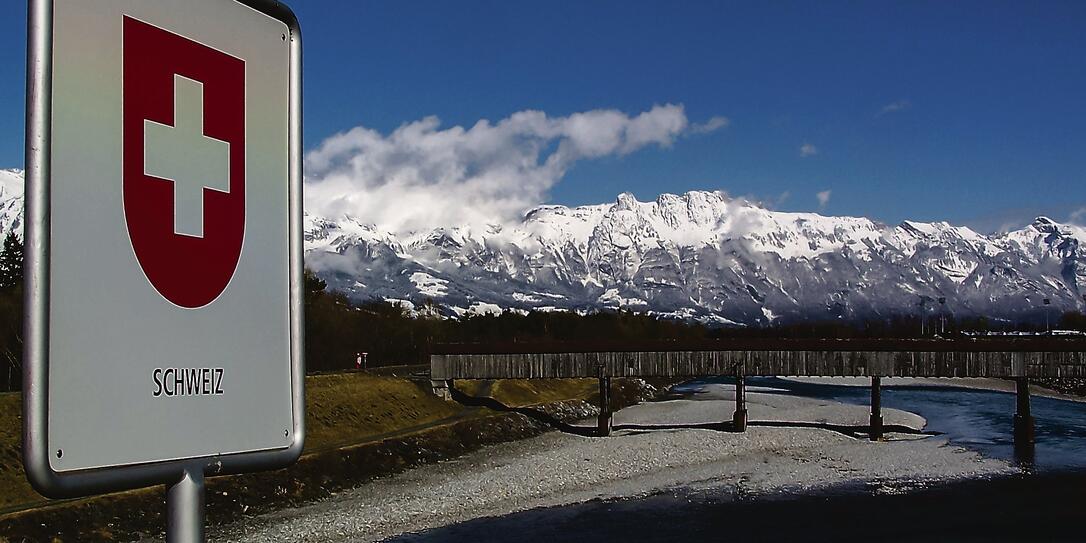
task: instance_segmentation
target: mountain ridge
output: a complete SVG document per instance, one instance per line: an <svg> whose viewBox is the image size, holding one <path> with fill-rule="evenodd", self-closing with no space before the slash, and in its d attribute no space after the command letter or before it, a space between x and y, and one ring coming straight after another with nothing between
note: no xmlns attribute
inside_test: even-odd
<svg viewBox="0 0 1086 543"><path fill-rule="evenodd" d="M530 208L516 224L451 225L426 231L396 234L349 216L333 218L304 214L306 264L333 288L358 301L378 299L401 303L410 311L451 316L499 312L628 310L716 325L759 325L808 319L865 319L923 313L1014 320L1039 317L1045 311L1086 310L1086 256L1080 243L1086 239L1086 229L1040 217L1021 229L999 234L984 234L945 222L904 221L894 227L865 217L835 217L812 213L776 211L720 191L690 191L681 195L665 193L646 203L624 192L611 203L571 207L549 204ZM0 170L0 229L21 233L23 198L21 170Z"/></svg>
<svg viewBox="0 0 1086 543"><path fill-rule="evenodd" d="M452 314L495 311L628 309L715 324L755 324L811 318L865 318L926 312L1014 320L1039 316L1049 298L1053 310L1082 309L1086 287L1086 263L1078 242L1086 238L1085 229L1040 217L1026 227L1008 233L987 235L945 222L905 221L894 227L864 217L831 217L813 213L779 212L719 192L693 191L681 195L663 194L651 202L642 202L624 192L613 203L573 207L545 205L528 210L519 224L485 227L455 226L399 236L349 218L338 221L322 219L323 234L309 227L316 218L307 216L307 262L333 286L358 299L377 298L409 301L413 307L429 299Z"/></svg>

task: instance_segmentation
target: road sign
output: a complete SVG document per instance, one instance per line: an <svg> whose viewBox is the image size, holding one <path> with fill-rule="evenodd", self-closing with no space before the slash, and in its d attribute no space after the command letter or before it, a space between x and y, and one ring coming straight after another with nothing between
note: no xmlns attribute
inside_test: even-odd
<svg viewBox="0 0 1086 543"><path fill-rule="evenodd" d="M203 476L283 467L299 457L303 439L303 388L301 290L300 34L291 10L271 0L30 0L28 57L25 461L29 480L45 496L65 497L179 481L202 483Z"/></svg>

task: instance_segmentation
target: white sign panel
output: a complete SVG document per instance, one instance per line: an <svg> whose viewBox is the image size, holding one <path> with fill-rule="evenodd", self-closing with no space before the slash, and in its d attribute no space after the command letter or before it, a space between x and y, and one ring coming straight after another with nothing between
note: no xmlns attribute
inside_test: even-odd
<svg viewBox="0 0 1086 543"><path fill-rule="evenodd" d="M302 436L298 222L299 218L297 38L292 21L260 8L265 2L226 0L53 0L41 3L46 50L42 112L27 130L42 130L42 150L30 178L30 190L43 201L29 205L28 242L41 241L28 282L38 285L30 322L45 332L29 354L32 386L44 393L43 411L27 426L34 456L46 455L51 476L100 468L141 465L300 448Z"/></svg>

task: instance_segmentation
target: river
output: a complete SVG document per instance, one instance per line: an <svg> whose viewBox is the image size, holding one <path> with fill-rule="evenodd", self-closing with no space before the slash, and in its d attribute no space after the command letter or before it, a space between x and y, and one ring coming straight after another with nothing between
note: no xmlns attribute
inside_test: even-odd
<svg viewBox="0 0 1086 543"><path fill-rule="evenodd" d="M953 387L907 386L883 386L882 403L885 408L894 408L919 414L928 421L925 430L944 434L954 443L979 452L989 457L1012 461L1023 460L1015 456L1012 421L1016 397L1012 393ZM1032 468L1040 472L1086 469L1086 403L1036 396L1032 396L1031 402L1036 428L1035 456ZM781 390L788 394L865 405L870 403L870 390L866 387L807 383L779 378L757 378L748 380L750 386L758 386Z"/></svg>

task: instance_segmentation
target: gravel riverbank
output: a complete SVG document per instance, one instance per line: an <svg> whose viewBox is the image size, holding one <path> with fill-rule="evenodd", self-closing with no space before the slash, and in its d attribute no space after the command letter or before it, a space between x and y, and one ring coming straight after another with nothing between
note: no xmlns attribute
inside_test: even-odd
<svg viewBox="0 0 1086 543"><path fill-rule="evenodd" d="M403 533L422 531L479 517L496 516L542 507L644 496L674 489L741 492L745 495L769 494L786 489L799 491L853 482L874 482L895 489L929 481L993 476L1013 472L1011 465L950 445L943 438L890 434L888 442L874 443L819 429L753 427L743 434L697 429L620 430L608 438L587 438L554 432L522 441L489 447L452 461L420 467L400 475L381 479L313 504L251 517L212 532L213 541L377 541ZM664 425L718 422L732 416L731 388L723 385L708 385L688 399L638 405L616 413L615 425ZM748 389L750 419L865 425L868 413L865 407L777 394L764 394ZM883 410L886 423L921 428L925 421L916 415L895 410Z"/></svg>

